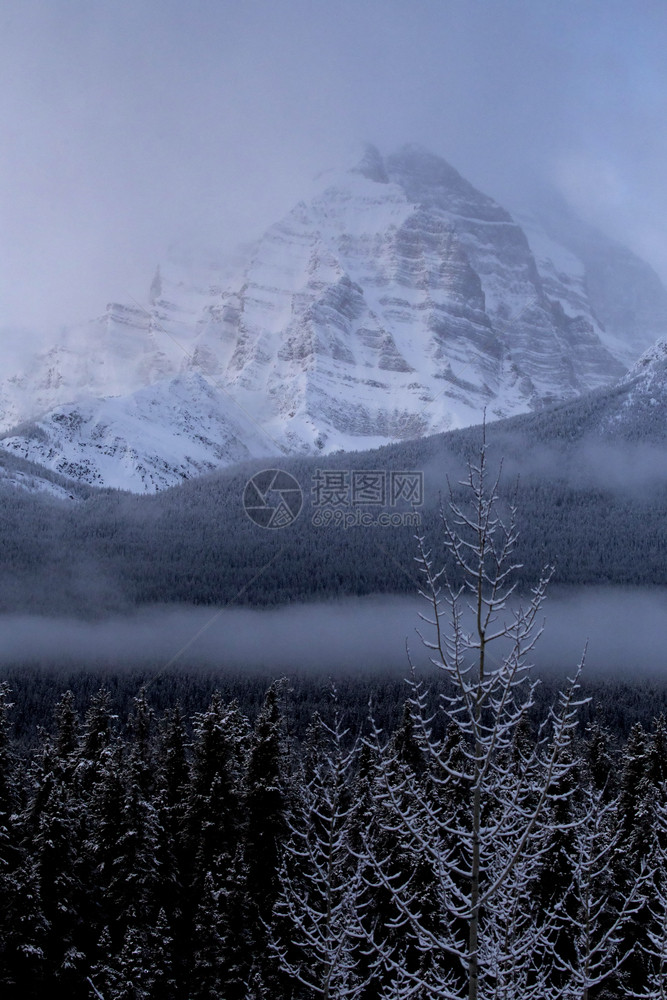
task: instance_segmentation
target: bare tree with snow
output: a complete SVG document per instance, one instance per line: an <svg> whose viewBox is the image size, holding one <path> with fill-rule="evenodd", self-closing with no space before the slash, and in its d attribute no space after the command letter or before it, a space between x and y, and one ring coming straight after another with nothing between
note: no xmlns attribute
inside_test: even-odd
<svg viewBox="0 0 667 1000"><path fill-rule="evenodd" d="M560 917L556 910L541 912L535 901L535 884L545 860L556 817L555 805L573 763L572 745L578 706L578 670L533 738L527 738L537 681L532 679L530 657L542 629L540 615L550 573L546 572L524 601L518 598L513 554L518 536L515 507L509 503L506 517L502 515L498 477L490 481L484 436L478 458L469 464L461 503L450 489L449 515L440 511L447 560L438 569L424 539L420 537L418 561L430 612L421 617L433 634L421 636L446 684L435 714L429 713L427 694L413 671L410 703L432 791L424 795L424 782L410 768L400 767L376 731L376 751L381 760L378 786L387 828L408 842L412 851L429 859L437 898L437 913L425 912L412 878L395 869L387 856L373 851L374 880L392 894L401 922L429 961L413 971L405 967L377 927L372 943L393 978L392 995L401 1000L422 995L441 1000L516 1000L539 1000L558 995L552 976ZM453 764L441 732L448 725L460 734L461 763Z"/></svg>

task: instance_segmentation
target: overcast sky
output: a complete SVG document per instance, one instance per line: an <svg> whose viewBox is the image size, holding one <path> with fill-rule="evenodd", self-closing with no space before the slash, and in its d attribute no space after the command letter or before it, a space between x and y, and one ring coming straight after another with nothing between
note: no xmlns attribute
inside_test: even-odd
<svg viewBox="0 0 667 1000"><path fill-rule="evenodd" d="M143 298L155 265L174 241L222 249L253 236L305 194L314 174L346 161L355 147L368 139L387 151L407 141L418 142L444 156L474 183L501 200L520 201L522 194L546 180L554 182L578 210L647 257L667 281L667 4L662 0L525 0L31 0L5 0L0 5L0 325L7 345L12 327L53 328L95 316L112 299Z"/></svg>

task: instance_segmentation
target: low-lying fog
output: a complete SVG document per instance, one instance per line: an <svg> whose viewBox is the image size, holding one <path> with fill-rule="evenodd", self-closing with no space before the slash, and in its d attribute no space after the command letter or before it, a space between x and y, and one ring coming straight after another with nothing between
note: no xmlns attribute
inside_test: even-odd
<svg viewBox="0 0 667 1000"><path fill-rule="evenodd" d="M133 616L90 622L22 615L0 617L0 665L25 663L126 666L142 664L186 669L195 664L210 667L260 669L274 673L317 670L328 672L403 671L407 669L406 638L415 664L426 665L429 659L414 629L418 626L428 635L428 626L420 624L417 613L429 611L425 602L417 598L370 597L268 610L157 607ZM542 669L574 669L588 639L587 673L609 672L631 679L664 672L667 667L667 589L588 588L552 591L544 606L545 629L532 659Z"/></svg>

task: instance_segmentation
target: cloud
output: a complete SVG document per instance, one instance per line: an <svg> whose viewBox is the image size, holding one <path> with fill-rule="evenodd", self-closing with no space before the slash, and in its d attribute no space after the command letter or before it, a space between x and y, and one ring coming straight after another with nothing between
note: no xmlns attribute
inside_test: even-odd
<svg viewBox="0 0 667 1000"><path fill-rule="evenodd" d="M583 216L597 215L615 208L622 207L627 201L629 193L616 165L583 153L567 153L556 161L554 169L554 179L567 201Z"/></svg>
<svg viewBox="0 0 667 1000"><path fill-rule="evenodd" d="M480 4L395 0L313 2L309 0L256 0L252 3L222 4L215 0L87 3L83 0L28 0L3 10L0 37L0 116L3 122L3 154L0 166L0 326L27 325L47 330L101 313L109 299L144 298L155 265L172 242L190 242L224 250L262 229L307 192L313 175L343 160L352 146L368 138L386 149L407 141L418 141L451 160L470 180L502 198L521 195L562 164L586 178L585 191L597 191L594 219L650 252L664 275L667 265L660 221L667 208L664 167L667 138L663 125L667 70L663 57L667 11L658 1L631 8L618 0L556 5L503 0ZM622 211L611 178L622 178Z"/></svg>
<svg viewBox="0 0 667 1000"><path fill-rule="evenodd" d="M429 639L429 628L418 617L429 609L419 598L371 597L267 610L231 609L219 610L161 606L135 615L90 622L22 615L0 617L0 664L41 663L45 664L124 667L141 665L186 667L200 665L229 670L256 669L276 674L306 671L353 674L371 671L386 675L406 674L408 670L406 640L419 671L429 671L429 653L422 647L416 628ZM588 641L586 674L664 675L664 623L667 610L667 589L572 588L552 591L544 607L545 629L533 656L538 669L573 672ZM499 646L490 650L489 663L497 662Z"/></svg>
<svg viewBox="0 0 667 1000"><path fill-rule="evenodd" d="M565 481L576 489L595 489L605 492L647 498L657 489L664 489L667 485L667 466L664 446L641 441L605 441L591 435L574 444L562 445L529 444L521 437L513 442L510 436L501 435L498 441L491 439L490 453L497 466L502 458L503 480L506 484L517 481L529 482L533 479L547 483L552 480Z"/></svg>

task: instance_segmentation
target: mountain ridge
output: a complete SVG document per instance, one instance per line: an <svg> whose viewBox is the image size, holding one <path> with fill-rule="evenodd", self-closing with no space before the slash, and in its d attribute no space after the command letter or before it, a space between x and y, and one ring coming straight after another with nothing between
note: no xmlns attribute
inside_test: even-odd
<svg viewBox="0 0 667 1000"><path fill-rule="evenodd" d="M625 340L619 333L624 309L608 299L615 326L608 331L598 316L605 289L597 287L595 309L589 296L586 257L597 260L602 273L607 252L617 272L621 264L611 241L597 243L581 229L560 243L533 220L527 233L501 205L475 188L444 160L416 146L407 146L385 158L371 146L353 170L324 177L318 196L298 204L262 236L235 275L216 264L162 266L148 288L147 305L110 303L104 315L68 335L28 370L0 383L0 443L5 449L86 482L149 493L240 460L283 453L308 454L367 448L476 423L485 409L492 419L529 411L614 383L643 349L630 309ZM645 279L635 313L655 316L658 332L667 335L667 292ZM627 251L630 270L643 275L648 267Z"/></svg>

